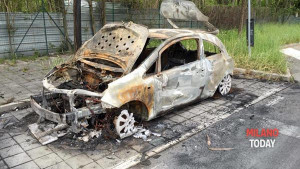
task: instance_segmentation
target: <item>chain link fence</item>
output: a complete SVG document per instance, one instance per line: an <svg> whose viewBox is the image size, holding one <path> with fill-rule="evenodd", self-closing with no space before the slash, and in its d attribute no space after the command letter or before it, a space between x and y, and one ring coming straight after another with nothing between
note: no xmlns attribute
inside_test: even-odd
<svg viewBox="0 0 300 169"><path fill-rule="evenodd" d="M63 53L69 51L73 44L74 36L73 4L69 1L65 2L65 8L66 14L58 12L48 12L41 3L41 10L35 13L20 13L22 12L10 13L0 12L0 58L15 56L29 56L36 55L38 56L56 53ZM113 22L126 22L131 21L148 26L150 28L171 28L167 21L160 15L158 4L156 8L151 7L147 8L141 8L133 7L135 4L116 2L106 2L103 8L103 3L92 1L92 14L94 19L91 19L90 11L88 1L82 0L81 9L81 16L82 38L83 43L93 36L92 26L95 25L95 33L106 23ZM238 24L240 7L210 7L202 11L209 16L212 23L220 28L236 28ZM257 21L272 21L276 20L266 9L254 10L254 15ZM175 23L180 27L187 28L201 28L202 26L200 22L188 21L180 21ZM292 22L300 22L300 19L295 17L291 17ZM64 24L64 19L65 18L66 24ZM67 33L69 37L65 37ZM100 10L105 9L105 12Z"/></svg>

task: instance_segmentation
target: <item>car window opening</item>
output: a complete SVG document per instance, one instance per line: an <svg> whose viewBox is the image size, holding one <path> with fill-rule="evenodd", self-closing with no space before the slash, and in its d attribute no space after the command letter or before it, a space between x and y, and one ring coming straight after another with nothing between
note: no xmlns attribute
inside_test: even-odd
<svg viewBox="0 0 300 169"><path fill-rule="evenodd" d="M163 40L157 39L152 39L148 38L144 47L140 55L134 65L132 69L133 70L137 68L140 64L142 64L149 55L163 42ZM155 62L146 73L146 74L150 74L155 72Z"/></svg>
<svg viewBox="0 0 300 169"><path fill-rule="evenodd" d="M196 61L198 57L198 44L196 39L188 39L190 40L185 40L178 42L174 44L164 51L161 55L161 71L167 70L177 66L179 66L192 62Z"/></svg>
<svg viewBox="0 0 300 169"><path fill-rule="evenodd" d="M221 53L220 48L215 45L205 40L203 40L204 51L205 57L208 57Z"/></svg>

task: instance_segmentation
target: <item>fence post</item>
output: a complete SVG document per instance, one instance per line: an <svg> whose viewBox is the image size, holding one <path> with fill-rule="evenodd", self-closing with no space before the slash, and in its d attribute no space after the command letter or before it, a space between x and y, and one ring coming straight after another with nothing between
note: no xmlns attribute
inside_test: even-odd
<svg viewBox="0 0 300 169"><path fill-rule="evenodd" d="M46 45L47 56L48 55L49 55L48 47L47 34L46 26L45 17L45 11L44 0L42 0L42 8L43 16L44 30Z"/></svg>
<svg viewBox="0 0 300 169"><path fill-rule="evenodd" d="M161 18L160 17L160 6L158 9L159 21L159 28L161 28L160 23Z"/></svg>

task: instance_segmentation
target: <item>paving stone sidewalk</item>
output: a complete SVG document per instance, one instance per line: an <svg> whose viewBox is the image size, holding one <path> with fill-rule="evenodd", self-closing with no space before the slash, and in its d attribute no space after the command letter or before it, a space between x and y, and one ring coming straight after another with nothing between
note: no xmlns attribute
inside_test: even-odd
<svg viewBox="0 0 300 169"><path fill-rule="evenodd" d="M24 100L29 98L33 94L38 94L42 89L42 85L41 81L48 71L58 62L68 58L69 56L58 57L50 57L47 59L39 59L32 61L27 62L18 60L16 64L12 66L5 64L0 64L0 105L8 102Z"/></svg>
<svg viewBox="0 0 300 169"><path fill-rule="evenodd" d="M232 114L235 110L244 106L265 93L275 89L282 89L286 88L288 84L280 83L263 82L255 80L233 79L233 88L231 93L225 97L216 96L214 97L175 111L146 123L143 125L152 132L162 133L161 137L153 136L150 137L151 141L144 141L141 139L130 137L123 139L120 143L114 139L110 139L95 146L89 149L81 149L74 144L72 140L67 147L59 141L43 146L34 138L30 134L26 126L32 118L32 109L29 108L24 110L9 112L0 116L0 168L11 168L30 169L41 168L56 169L61 168L65 169L72 168L113 168L117 167L122 168L131 161L139 161L143 159L157 147L165 145L170 142L181 137L188 132L196 128L204 128L226 118ZM91 144L90 141L84 144Z"/></svg>

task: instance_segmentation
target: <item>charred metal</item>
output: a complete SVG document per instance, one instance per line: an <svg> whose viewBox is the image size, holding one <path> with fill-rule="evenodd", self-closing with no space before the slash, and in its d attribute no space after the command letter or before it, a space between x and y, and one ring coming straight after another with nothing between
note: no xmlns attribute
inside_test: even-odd
<svg viewBox="0 0 300 169"><path fill-rule="evenodd" d="M223 95L229 93L231 82L231 76L233 72L233 60L228 54L222 42L214 35L208 32L201 30L175 29L149 29L144 26L130 22L128 23L112 23L106 25L80 48L71 60L52 69L43 80L43 96L33 96L31 100L31 106L40 117L39 122L46 120L70 126L73 132L79 132L86 128L91 128L97 130L107 129L107 131L116 129L118 135L122 138L131 135L137 131L134 127L135 122L134 118L140 120L151 120L174 108L213 96L217 90ZM195 50L186 49L181 42L185 40L194 40L197 45ZM215 46L217 52L206 51L203 45L204 40ZM148 47L152 40L158 40L162 42L157 47Z"/></svg>

